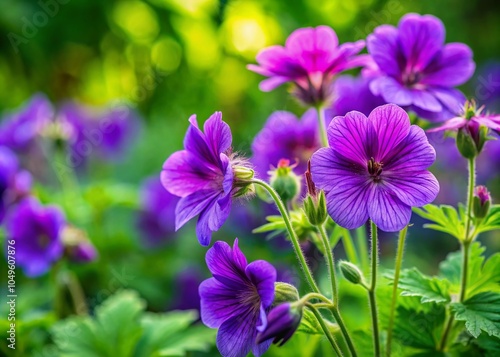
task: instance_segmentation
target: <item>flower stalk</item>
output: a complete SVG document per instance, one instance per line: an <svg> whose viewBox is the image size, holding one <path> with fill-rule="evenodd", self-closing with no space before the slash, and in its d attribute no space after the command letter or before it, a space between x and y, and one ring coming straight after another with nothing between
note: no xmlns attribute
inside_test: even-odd
<svg viewBox="0 0 500 357"><path fill-rule="evenodd" d="M317 107L316 105L317 114L319 123L321 143L323 147L329 147L327 135L327 131L325 119L325 114L324 109L322 106L318 105Z"/></svg>
<svg viewBox="0 0 500 357"><path fill-rule="evenodd" d="M327 325L325 323L322 316L315 306L307 302L306 306L315 316L323 331L325 335L329 341L337 356L343 356L343 355L339 347Z"/></svg>
<svg viewBox="0 0 500 357"><path fill-rule="evenodd" d="M371 254L371 283L368 292L372 321L373 336L374 350L374 356L379 357L380 355L379 326L378 325L378 313L377 309L376 296L375 294L377 278L378 256L378 236L377 227L375 223L371 220L371 233L372 237Z"/></svg>

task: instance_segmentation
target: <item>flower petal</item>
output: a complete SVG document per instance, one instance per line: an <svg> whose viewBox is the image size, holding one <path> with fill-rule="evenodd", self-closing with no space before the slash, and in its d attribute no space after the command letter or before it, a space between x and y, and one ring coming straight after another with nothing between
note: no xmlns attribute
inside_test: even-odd
<svg viewBox="0 0 500 357"><path fill-rule="evenodd" d="M451 87L461 85L471 78L475 69L475 64L471 57L473 57L472 50L467 45L460 43L449 43L444 46L439 54L428 65L424 72L425 74L421 81L422 84L434 86Z"/></svg>
<svg viewBox="0 0 500 357"><path fill-rule="evenodd" d="M403 17L399 24L399 42L407 61L407 66L415 70L419 71L425 68L442 47L444 43L445 35L445 30L441 21L436 17L429 15L408 14Z"/></svg>
<svg viewBox="0 0 500 357"><path fill-rule="evenodd" d="M381 95L387 103L393 103L402 106L410 105L413 101L412 90L407 88L400 83L395 79L391 77L384 76L376 78L370 82L370 89L374 95Z"/></svg>
<svg viewBox="0 0 500 357"><path fill-rule="evenodd" d="M294 60L290 56L287 50L281 46L270 46L260 51L256 56L256 60L262 69L258 73L268 76L272 75L282 77L286 77L290 79L306 75L306 71ZM255 71L256 67L250 67L251 70Z"/></svg>
<svg viewBox="0 0 500 357"><path fill-rule="evenodd" d="M359 112L353 111L348 113L343 117L335 117L330 124L327 131L329 146L338 154L349 160L365 166L370 157L375 155L376 145L376 133L370 120L363 114Z"/></svg>
<svg viewBox="0 0 500 357"><path fill-rule="evenodd" d="M277 275L276 269L272 265L266 261L262 260L258 260L251 263L246 267L245 272L247 276L256 288L259 294L262 306L266 309L270 307L274 300L274 285L276 281Z"/></svg>
<svg viewBox="0 0 500 357"><path fill-rule="evenodd" d="M214 205L214 201L220 194L220 193L211 189L203 189L205 190L200 190L188 196L184 197L180 199L176 206L175 213L175 224L176 230L180 229L185 223L194 217L199 214L209 206Z"/></svg>
<svg viewBox="0 0 500 357"><path fill-rule="evenodd" d="M434 112L439 112L443 110L443 108L440 102L430 91L417 89L413 89L411 92L413 105L427 111Z"/></svg>
<svg viewBox="0 0 500 357"><path fill-rule="evenodd" d="M371 195L368 202L368 209L369 215L373 222L382 230L388 232L395 232L401 230L409 223L411 216L411 207L403 203L395 196L391 195L388 191L388 189L379 184L371 191Z"/></svg>
<svg viewBox="0 0 500 357"><path fill-rule="evenodd" d="M433 201L439 192L439 183L433 174L428 171L421 171L419 172L410 172L404 175L398 175L384 176L384 185L393 193L405 204L414 207L420 207Z"/></svg>
<svg viewBox="0 0 500 357"><path fill-rule="evenodd" d="M368 118L372 123L378 138L378 148L376 157L376 161L384 162L385 157L401 142L407 137L410 129L410 120L407 113L403 109L396 105L392 104L387 104L376 108L371 112Z"/></svg>
<svg viewBox="0 0 500 357"><path fill-rule="evenodd" d="M223 357L245 357L254 347L257 334L257 330L256 327L259 316L254 314L252 310L248 309L243 313L232 317L224 322L220 327L217 335L216 342L217 348Z"/></svg>
<svg viewBox="0 0 500 357"><path fill-rule="evenodd" d="M433 132L449 130L456 130L465 126L467 122L467 120L461 117L456 117L446 121L443 125L438 126L438 127L427 130L427 132Z"/></svg>
<svg viewBox="0 0 500 357"><path fill-rule="evenodd" d="M376 27L374 32L367 37L367 48L369 53L382 72L394 77L398 77L402 71L403 67L401 50L399 49L398 38L398 31L394 26L386 25Z"/></svg>
<svg viewBox="0 0 500 357"><path fill-rule="evenodd" d="M189 120L191 124L188 128L184 140L184 148L188 151L194 156L201 159L206 162L212 164L216 169L219 165L219 154L214 154L214 153L209 145L206 135L199 129L196 120L196 115L192 115Z"/></svg>
<svg viewBox="0 0 500 357"><path fill-rule="evenodd" d="M246 259L239 249L236 240L232 251L231 247L226 242L218 241L206 252L206 262L208 267L215 279L216 279L225 285L235 288L240 288L249 282L245 273L246 263Z"/></svg>
<svg viewBox="0 0 500 357"><path fill-rule="evenodd" d="M409 173L425 169L432 165L436 157L435 149L430 144L424 130L415 125L412 125L408 136L392 151L390 155L385 158L384 167L384 171L386 174L405 175Z"/></svg>
<svg viewBox="0 0 500 357"><path fill-rule="evenodd" d="M197 224L196 231L198 239L201 245L208 246L211 239L212 232L217 231L220 229L227 219L230 213L232 203L230 194L223 196L218 196L215 202L211 202L200 214Z"/></svg>
<svg viewBox="0 0 500 357"><path fill-rule="evenodd" d="M367 221L368 217L367 203L369 198L372 184L366 177L351 175L349 180L337 185L334 189L326 193L327 205L328 213L337 224L347 229L354 229L360 227Z"/></svg>
<svg viewBox="0 0 500 357"><path fill-rule="evenodd" d="M221 112L216 112L204 123L204 130L206 138L206 141L211 150L212 150L213 156L218 157L222 153L226 152L231 147L232 141L232 137L231 130L228 124L223 121Z"/></svg>

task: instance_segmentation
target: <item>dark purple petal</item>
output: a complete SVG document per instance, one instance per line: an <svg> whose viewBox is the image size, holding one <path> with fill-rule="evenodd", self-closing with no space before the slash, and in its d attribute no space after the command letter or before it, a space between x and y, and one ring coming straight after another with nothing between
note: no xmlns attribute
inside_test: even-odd
<svg viewBox="0 0 500 357"><path fill-rule="evenodd" d="M368 118L372 123L377 135L378 143L377 155L375 157L376 161L384 162L386 156L390 154L407 136L410 130L410 120L407 113L402 109L396 105L392 104L387 104L376 108L371 112Z"/></svg>
<svg viewBox="0 0 500 357"><path fill-rule="evenodd" d="M398 31L395 27L388 25L383 25L375 28L374 32L367 37L367 46L369 54L370 54L375 62L382 72L394 77L399 77L403 69L403 56L399 47L398 38Z"/></svg>
<svg viewBox="0 0 500 357"><path fill-rule="evenodd" d="M194 156L207 163L209 163L216 168L220 165L219 158L219 153L214 153L212 149L214 147L210 147L206 136L198 127L196 120L196 115L192 115L189 120L190 124L191 124L188 128L184 141L184 146L187 151Z"/></svg>
<svg viewBox="0 0 500 357"><path fill-rule="evenodd" d="M409 223L411 216L411 206L407 205L400 201L397 197L392 195L388 190L381 185L377 185L371 190L371 194L368 200L368 210L371 220L382 230L388 232L395 232L401 230Z"/></svg>
<svg viewBox="0 0 500 357"><path fill-rule="evenodd" d="M370 89L374 95L381 95L387 103L393 103L402 106L410 105L413 101L413 97L412 90L406 87L395 79L391 77L384 76L376 78L370 83Z"/></svg>
<svg viewBox="0 0 500 357"><path fill-rule="evenodd" d="M259 344L255 344L253 348L252 347L252 352L256 357L261 356L268 350L272 343L272 339L267 340Z"/></svg>
<svg viewBox="0 0 500 357"><path fill-rule="evenodd" d="M460 43L451 43L445 45L440 52L427 67L424 72L424 76L421 81L422 84L434 86L449 87L460 85L464 83L472 77L475 69L475 64L472 59L472 50L467 45Z"/></svg>
<svg viewBox="0 0 500 357"><path fill-rule="evenodd" d="M336 223L345 228L350 229L354 229L363 225L368 219L368 211L367 207L372 187L372 183L365 177L351 175L349 180L337 185L330 191L326 192L327 205L328 213Z"/></svg>
<svg viewBox="0 0 500 357"><path fill-rule="evenodd" d="M223 357L245 357L254 347L257 334L256 324L259 317L253 313L249 308L243 313L232 317L225 321L220 327L217 335L216 344L219 351Z"/></svg>
<svg viewBox="0 0 500 357"><path fill-rule="evenodd" d="M443 109L442 105L439 100L435 97L431 91L417 89L413 89L411 92L413 105L424 110L432 112L441 112Z"/></svg>
<svg viewBox="0 0 500 357"><path fill-rule="evenodd" d="M231 208L232 203L230 194L224 195L219 194L214 201L210 201L204 210L200 214L196 228L197 236L200 243L204 246L208 246L211 239L212 232L219 230L228 218Z"/></svg>
<svg viewBox="0 0 500 357"><path fill-rule="evenodd" d="M264 308L265 309L269 308L272 304L274 300L274 285L276 281L277 272L275 268L269 263L263 260L258 260L251 263L246 267L245 272L247 276L256 288L260 297L261 303Z"/></svg>
<svg viewBox="0 0 500 357"><path fill-rule="evenodd" d="M398 145L385 159L384 166L384 173L391 175L405 175L406 172L413 172L426 169L435 161L436 156L434 148L429 144L428 139L423 129L415 125L412 125L409 133L405 140Z"/></svg>
<svg viewBox="0 0 500 357"><path fill-rule="evenodd" d="M407 14L401 20L399 24L399 41L406 58L408 67L419 71L425 68L442 47L444 43L445 35L445 30L441 21L434 16L428 15Z"/></svg>
<svg viewBox="0 0 500 357"><path fill-rule="evenodd" d="M208 250L206 254L206 262L209 269L214 277L215 278L222 283L228 286L240 288L246 284L248 279L245 274L245 270L247 262L246 259L239 249L238 246L237 240L235 240L233 250L227 243L220 241L216 242L213 247Z"/></svg>
<svg viewBox="0 0 500 357"><path fill-rule="evenodd" d="M306 75L308 73L293 59L292 59L285 48L281 46L271 46L260 51L257 55L256 59L262 69L257 72L255 67L250 67L250 69L266 76L272 75L276 75L280 77L291 78L295 78Z"/></svg>
<svg viewBox="0 0 500 357"><path fill-rule="evenodd" d="M428 171L422 171L418 172L409 172L403 175L385 175L383 181L388 190L397 196L404 204L416 207L420 207L429 203L433 202L439 192L439 183L433 174Z"/></svg>
<svg viewBox="0 0 500 357"><path fill-rule="evenodd" d="M364 114L354 111L346 114L346 117L335 117L330 124L327 132L329 145L337 153L345 158L354 162L360 165L365 165L371 156L374 156L377 148L376 141L376 134L372 124Z"/></svg>
<svg viewBox="0 0 500 357"><path fill-rule="evenodd" d="M203 189L205 190L200 190L193 193L188 196L181 198L177 204L175 211L175 224L176 230L180 229L185 223L203 211L208 207L214 206L216 200L221 193L211 189Z"/></svg>
<svg viewBox="0 0 500 357"><path fill-rule="evenodd" d="M214 157L218 157L222 153L226 152L231 147L232 141L232 136L231 131L229 125L222 120L222 112L216 112L204 123L204 130L206 138L206 142L211 149Z"/></svg>

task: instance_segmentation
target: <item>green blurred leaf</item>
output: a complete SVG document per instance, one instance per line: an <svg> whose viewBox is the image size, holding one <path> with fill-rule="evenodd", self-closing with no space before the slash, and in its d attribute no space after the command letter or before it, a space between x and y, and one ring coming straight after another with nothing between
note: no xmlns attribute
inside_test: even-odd
<svg viewBox="0 0 500 357"><path fill-rule="evenodd" d="M414 296L421 297L421 302L424 303L432 302L439 303L445 303L450 301L450 296L448 292L450 284L447 280L436 278L438 277L431 277L423 275L416 267L411 269L402 271L398 287L402 290L401 296Z"/></svg>
<svg viewBox="0 0 500 357"><path fill-rule="evenodd" d="M493 230L499 230L500 228L500 205L493 205L490 209L487 216L480 222L477 228L476 232L477 234Z"/></svg>
<svg viewBox="0 0 500 357"><path fill-rule="evenodd" d="M493 336L489 336L486 334L481 334L478 338L473 341L486 352L485 356L488 357L496 357L500 355L500 338L498 338Z"/></svg>
<svg viewBox="0 0 500 357"><path fill-rule="evenodd" d="M425 224L423 227L447 233L455 237L460 240L463 240L465 235L465 229L463 207L459 206L459 212L454 207L447 205L436 206L436 205L429 204L424 206L423 209L417 208L413 208L414 212L423 218L430 220L434 224Z"/></svg>
<svg viewBox="0 0 500 357"><path fill-rule="evenodd" d="M466 328L470 334L476 338L480 335L482 330L488 334L488 335L500 338L500 294L492 292L483 292L472 297L461 303L455 303L451 304L451 307L455 313L455 319L459 321L465 321Z"/></svg>

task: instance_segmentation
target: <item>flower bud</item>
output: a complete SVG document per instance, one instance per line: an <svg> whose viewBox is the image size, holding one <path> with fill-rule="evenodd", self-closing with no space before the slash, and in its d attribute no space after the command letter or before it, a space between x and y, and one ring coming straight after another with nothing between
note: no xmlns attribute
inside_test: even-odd
<svg viewBox="0 0 500 357"><path fill-rule="evenodd" d="M460 129L457 134L457 146L461 154L467 159L471 159L479 155L483 148L488 136L488 127L481 125L474 121L469 121L466 126Z"/></svg>
<svg viewBox="0 0 500 357"><path fill-rule="evenodd" d="M300 193L301 186L300 179L293 171L294 165L290 165L289 160L281 159L278 164L278 167L270 172L271 176L270 181L271 186L274 188L284 202L294 201Z"/></svg>
<svg viewBox="0 0 500 357"><path fill-rule="evenodd" d="M302 318L302 306L298 306L288 303L284 303L273 308L269 313L267 317L267 324L263 330L258 333L256 341L258 344L270 339L273 338L273 343L277 344L281 346L291 338L299 326Z"/></svg>
<svg viewBox="0 0 500 357"><path fill-rule="evenodd" d="M340 269L345 278L350 282L354 284L357 284L364 283L364 279L362 273L359 268L355 265L347 261L340 261L339 264Z"/></svg>
<svg viewBox="0 0 500 357"><path fill-rule="evenodd" d="M305 213L311 225L315 226L319 226L323 224L326 220L328 215L327 211L325 194L322 190L318 192L312 179L312 175L310 169L310 160L308 163L308 169L305 173L305 178L307 186L308 192L307 196L304 200L303 205Z"/></svg>
<svg viewBox="0 0 500 357"><path fill-rule="evenodd" d="M294 302L299 300L299 295L298 291L295 286L292 285L284 282L276 282L275 285L275 293L274 304L278 304L286 302Z"/></svg>
<svg viewBox="0 0 500 357"><path fill-rule="evenodd" d="M484 186L477 186L475 189L475 194L473 198L473 213L475 217L481 219L487 216L491 203L491 197L486 187Z"/></svg>
<svg viewBox="0 0 500 357"><path fill-rule="evenodd" d="M62 235L62 239L65 249L65 254L70 260L75 262L80 263L90 262L96 259L98 254L95 248L92 244L88 239L85 232L77 228L70 226L66 226L63 230Z"/></svg>

